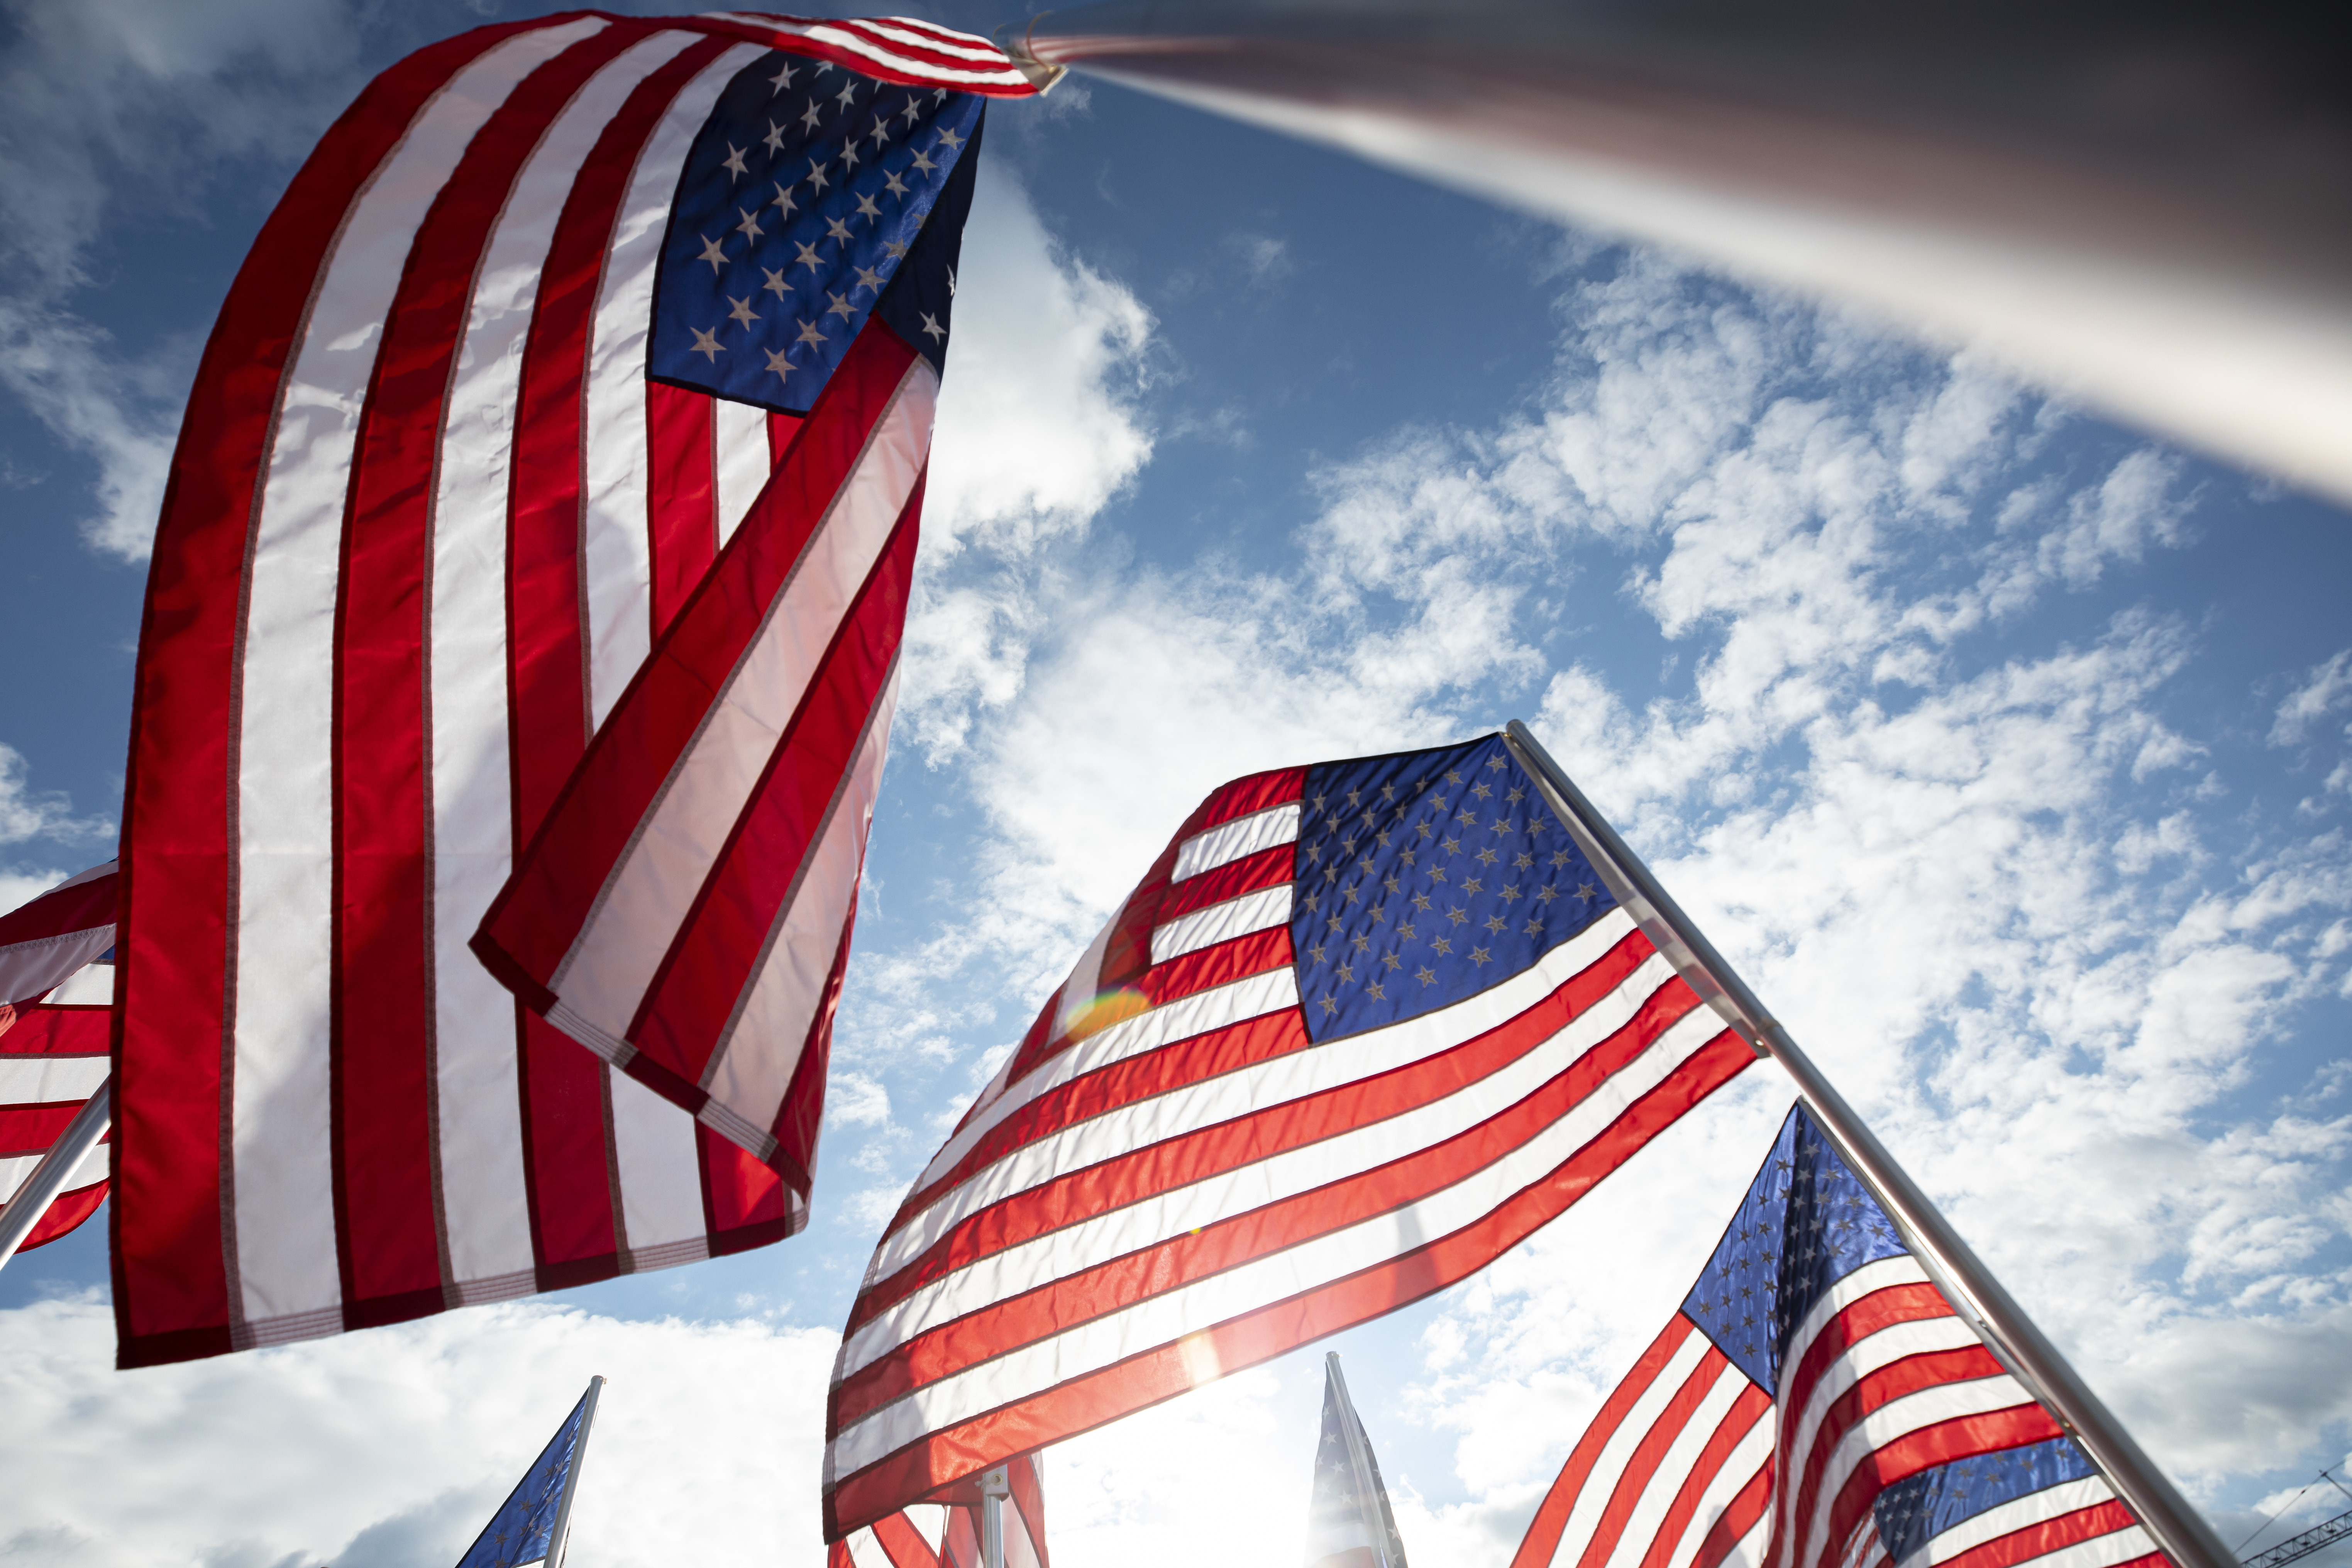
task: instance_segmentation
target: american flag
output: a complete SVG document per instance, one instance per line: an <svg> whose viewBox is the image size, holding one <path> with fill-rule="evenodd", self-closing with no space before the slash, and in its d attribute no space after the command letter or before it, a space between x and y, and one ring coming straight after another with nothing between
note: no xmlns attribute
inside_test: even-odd
<svg viewBox="0 0 2352 1568"><path fill-rule="evenodd" d="M950 1506L916 1504L849 1532L828 1548L828 1568L982 1568L984 1554L981 1544L982 1510L977 1501L969 1500ZM1041 1479L1034 1455L1014 1457L1004 1468L1008 1491L1002 1512L1005 1568L1049 1568Z"/></svg>
<svg viewBox="0 0 2352 1568"><path fill-rule="evenodd" d="M1442 1289L1479 1268L1556 1215L1754 1057L1654 951L1494 735L1457 746L1257 773L1219 788L1190 816L919 1178L879 1244L847 1324L832 1389L824 1489L828 1538L836 1538L1004 1458L1083 1431Z"/></svg>
<svg viewBox="0 0 2352 1568"><path fill-rule="evenodd" d="M483 28L420 50L378 77L321 141L260 233L224 306L192 391L154 550L137 675L125 827L115 1294L122 1363L145 1364L320 1335L767 1244L803 1225L827 1028L880 747L981 97L1034 90L985 41L914 22L819 23L745 15L645 20L578 12ZM700 1045L784 1102L696 1119L672 1101L692 1073L663 1069ZM642 1049L657 1092L595 1058L500 987L503 981L609 1057ZM629 977L643 981L657 1041L604 1008ZM496 977L467 946L511 872L518 877L484 941ZM562 922L580 879L610 920ZM595 980L561 963L583 931ZM702 1010L663 1011L676 984Z"/></svg>
<svg viewBox="0 0 2352 1568"><path fill-rule="evenodd" d="M117 867L111 861L79 874L0 918L0 1208L11 1200L83 1106L106 1082L110 1070L110 1028L113 994ZM19 1248L38 1247L69 1233L94 1214L109 1191L103 1165L93 1155L50 1204Z"/></svg>
<svg viewBox="0 0 2352 1568"><path fill-rule="evenodd" d="M2011 1376L1930 1279L1867 1188L1801 1103L1794 1110L1682 1308L1610 1396L1572 1451L1515 1557L1513 1568L2156 1568L2163 1555L2055 1418Z"/></svg>
<svg viewBox="0 0 2352 1568"><path fill-rule="evenodd" d="M1325 1400L1311 1489L1306 1557L1307 1568L1407 1568L1407 1557L1370 1441L1349 1399L1335 1351L1327 1357Z"/></svg>

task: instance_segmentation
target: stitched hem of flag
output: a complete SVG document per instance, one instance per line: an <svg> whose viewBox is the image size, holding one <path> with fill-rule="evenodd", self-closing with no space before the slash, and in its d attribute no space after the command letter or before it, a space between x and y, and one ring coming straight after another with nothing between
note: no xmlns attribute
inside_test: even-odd
<svg viewBox="0 0 2352 1568"><path fill-rule="evenodd" d="M344 1310L340 1306L259 1320L243 1320L230 1325L231 1348L240 1351L341 1334L345 1329Z"/></svg>
<svg viewBox="0 0 2352 1568"><path fill-rule="evenodd" d="M610 1035L600 1026L571 1008L559 996L543 1015L546 1020L616 1068L625 1071L639 1053L635 1047L625 1039Z"/></svg>
<svg viewBox="0 0 2352 1568"><path fill-rule="evenodd" d="M533 1294L539 1290L537 1270L524 1269L479 1279L451 1282L446 1292L448 1305L457 1307L488 1304Z"/></svg>
<svg viewBox="0 0 2352 1568"><path fill-rule="evenodd" d="M696 1113L697 1119L718 1133L740 1146L764 1163L772 1163L779 1145L777 1138L768 1130L749 1121L745 1117L714 1099L707 1101Z"/></svg>
<svg viewBox="0 0 2352 1568"><path fill-rule="evenodd" d="M697 1237L648 1247L629 1249L625 1254L624 1272L640 1272L681 1266L704 1260L711 1256L709 1237Z"/></svg>

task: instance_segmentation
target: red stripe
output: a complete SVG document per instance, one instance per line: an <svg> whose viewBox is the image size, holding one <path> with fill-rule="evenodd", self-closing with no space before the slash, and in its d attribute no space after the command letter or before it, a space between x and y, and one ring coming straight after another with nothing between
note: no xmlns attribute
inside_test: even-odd
<svg viewBox="0 0 2352 1568"><path fill-rule="evenodd" d="M697 18L679 23L812 58L829 60L875 79L900 84L936 87L988 97L1019 98L1035 95L1035 88L1025 81L947 81L925 71L922 67L973 73L1002 68L985 61L961 59L903 43L876 39L876 47L888 48L895 56L914 62L915 69L883 64L858 51L744 21ZM846 24L829 20L821 25L839 27Z"/></svg>
<svg viewBox="0 0 2352 1568"><path fill-rule="evenodd" d="M1538 1510L1512 1561L1511 1568L1548 1568L1557 1552L1564 1529L1603 1448L1695 1328L1691 1321L1676 1313L1637 1360L1585 1429Z"/></svg>
<svg viewBox="0 0 2352 1568"><path fill-rule="evenodd" d="M767 416L766 426L772 470L782 463L791 443L805 421L802 416L771 411Z"/></svg>
<svg viewBox="0 0 2352 1568"><path fill-rule="evenodd" d="M982 1560L974 1510L967 1506L950 1509L942 1538L941 1562L949 1568L977 1568Z"/></svg>
<svg viewBox="0 0 2352 1568"><path fill-rule="evenodd" d="M1377 1078L1342 1085L1221 1124L1180 1134L1017 1194L959 1223L918 1258L860 1292L850 1320L851 1331L924 1285L987 1255L1076 1221L1424 1104L1487 1076L1538 1046L1612 992L1654 950L1637 930L1532 1008L1484 1035ZM1076 1121L1209 1080L1256 1060L1271 1059L1310 1045L1295 1006L1113 1065L1041 1097L987 1135L1024 1145ZM1687 987L1669 982L1626 1027L1662 1029L1696 1002ZM1614 1035L1595 1047L1608 1062L1626 1043ZM926 1191L941 1192L967 1178L951 1173Z"/></svg>
<svg viewBox="0 0 2352 1568"><path fill-rule="evenodd" d="M1044 1521L1042 1493L1033 1458L1024 1456L1007 1466L1007 1479L1013 1505L1023 1531L1030 1541L1039 1568L1050 1568Z"/></svg>
<svg viewBox="0 0 2352 1568"><path fill-rule="evenodd" d="M87 1100L74 1100L59 1101L19 1103L0 1106L0 1156L16 1157L45 1153L55 1144Z"/></svg>
<svg viewBox="0 0 2352 1568"><path fill-rule="evenodd" d="M1956 1316L1935 1285L1920 1281L1898 1284L1871 1292L1853 1302L1826 1321L1802 1352L1793 1371L1784 1366L1780 1380L1780 1396L1784 1408L1798 1412L1806 1408L1821 1378L1856 1344L1876 1333L1898 1324Z"/></svg>
<svg viewBox="0 0 2352 1568"><path fill-rule="evenodd" d="M604 883L744 650L863 449L872 425L915 358L914 352L887 331L862 332L823 394L783 465L611 713L483 921L474 949L499 977L539 1007L551 1001L543 986L573 942Z"/></svg>
<svg viewBox="0 0 2352 1568"><path fill-rule="evenodd" d="M1738 1493L1704 1538L1690 1568L1717 1568L1761 1518L1770 1498L1773 1464L1769 1458L1753 1479Z"/></svg>
<svg viewBox="0 0 2352 1568"><path fill-rule="evenodd" d="M20 1253L38 1247L71 1233L92 1215L109 1193L110 1182L101 1179L94 1184L58 1194L17 1248Z"/></svg>
<svg viewBox="0 0 2352 1568"><path fill-rule="evenodd" d="M1936 1568L2010 1568L2089 1540L2133 1527L2137 1521L2121 1500L2110 1500L2096 1505L2030 1525L1979 1544L1942 1563Z"/></svg>
<svg viewBox="0 0 2352 1568"><path fill-rule="evenodd" d="M776 739L754 788L648 986L626 1036L641 1053L630 1071L693 1110L703 1102L699 1081L760 961L862 744L900 642L923 488L919 479L887 545L845 613L793 716ZM673 1075L668 1088L639 1066Z"/></svg>
<svg viewBox="0 0 2352 1568"><path fill-rule="evenodd" d="M2003 1409L1947 1420L1914 1431L1872 1450L1845 1481L1829 1512L1827 1541L1838 1541L1858 1522L1885 1488L1933 1466L2063 1436L2063 1429L2039 1404L2029 1402ZM1979 1355L2000 1373L1989 1352L1954 1352L1956 1356Z"/></svg>
<svg viewBox="0 0 2352 1568"><path fill-rule="evenodd" d="M648 536L651 564L651 636L657 639L705 574L718 552L719 533L713 399L706 395L650 381L646 385L646 407Z"/></svg>
<svg viewBox="0 0 2352 1568"><path fill-rule="evenodd" d="M1895 1399L1932 1387L2001 1375L1999 1363L1979 1344L1960 1349L1910 1355L1866 1374L1829 1404L1814 1434L1810 1451L1802 1455L1786 1454L1784 1446L1797 1435L1790 1429L1782 1432L1784 1489L1780 1502L1780 1521L1790 1552L1802 1545L1791 1525L1811 1518L1822 1476L1839 1440L1868 1415ZM1783 1408L1800 1412L1810 1405L1810 1394L1802 1399L1787 1398Z"/></svg>
<svg viewBox="0 0 2352 1568"><path fill-rule="evenodd" d="M1244 857L1171 886L1157 912L1158 924L1164 926L1190 913L1240 896L1288 883L1293 879L1297 850L1294 843L1284 843Z"/></svg>
<svg viewBox="0 0 2352 1568"><path fill-rule="evenodd" d="M1520 1101L1445 1142L1410 1152L1374 1169L1238 1215L993 1303L914 1337L843 1382L837 1392L845 1422L895 1394L1088 1317L1418 1200L1490 1164L1570 1110L1697 1003L1686 985L1670 977L1629 1023ZM1051 1231L1403 1113L1474 1084L1544 1043L1565 1021L1556 994L1473 1041L1396 1069L1181 1135L1048 1181L971 1215L875 1290L910 1294L898 1277L919 1270L936 1278Z"/></svg>
<svg viewBox="0 0 2352 1568"><path fill-rule="evenodd" d="M937 1568L939 1557L902 1511L878 1520L872 1528L878 1542L895 1568Z"/></svg>
<svg viewBox="0 0 2352 1568"><path fill-rule="evenodd" d="M1614 1552L1627 1521L1654 1477L1663 1459L1730 1362L1712 1343L1642 1437L1622 1471L1579 1561L1579 1568L1599 1568Z"/></svg>
<svg viewBox="0 0 2352 1568"><path fill-rule="evenodd" d="M1686 1532L1706 1491L1727 1462L1733 1451L1772 1406L1770 1396L1751 1382L1728 1408L1676 1493L1638 1568L1667 1568L1674 1549Z"/></svg>
<svg viewBox="0 0 2352 1568"><path fill-rule="evenodd" d="M0 917L0 948L103 926L116 921L119 871L72 886L52 889Z"/></svg>
<svg viewBox="0 0 2352 1568"><path fill-rule="evenodd" d="M605 1065L536 1015L520 1013L519 1089L522 1104L525 1176L539 1289L561 1289L612 1277L618 1272L618 1232L614 1207L606 1137L608 1094Z"/></svg>
<svg viewBox="0 0 2352 1568"><path fill-rule="evenodd" d="M779 1166L796 1173L803 1198L811 1193L828 1073L831 1037L854 936L856 905L854 896L818 1006L803 1046L792 1079L769 1131L776 1140L775 1160Z"/></svg>
<svg viewBox="0 0 2352 1568"><path fill-rule="evenodd" d="M37 1004L13 1009L15 1024L5 1030L5 1043L0 1046L0 1058L37 1056L101 1056L110 1052L112 1010L103 1006L54 1006Z"/></svg>
<svg viewBox="0 0 2352 1568"><path fill-rule="evenodd" d="M701 1170L706 1229L714 1257L730 1254L770 1244L793 1233L796 1226L782 1177L738 1145L698 1123L695 1136Z"/></svg>
<svg viewBox="0 0 2352 1568"><path fill-rule="evenodd" d="M1566 1162L1468 1226L1371 1268L1216 1325L1177 1344L1164 1345L936 1432L843 1479L824 1498L826 1534L834 1537L1013 1454L1033 1451L1191 1390L1188 1357L1212 1359L1222 1373L1240 1370L1442 1290L1482 1268L1565 1210L1688 1109L1757 1061L1752 1050L1726 1029Z"/></svg>
<svg viewBox="0 0 2352 1568"><path fill-rule="evenodd" d="M222 1223L228 958L235 868L231 834L245 562L257 486L286 368L308 309L313 280L351 202L435 92L451 77L506 37L565 20L544 17L476 30L412 54L376 78L323 137L261 229L218 315L193 386L174 456L147 580L127 772L122 843L123 1005L116 1041L117 1200L111 1206L113 1293L121 1366L148 1365L229 1350Z"/></svg>
<svg viewBox="0 0 2352 1568"><path fill-rule="evenodd" d="M330 984L335 1216L346 1326L357 1328L442 1310L430 1047L433 1032L428 665L433 493L449 384L478 268L515 178L547 128L585 80L648 29L621 23L564 50L520 81L477 133L419 226L388 315L356 437L343 534L337 616L334 787L336 919Z"/></svg>

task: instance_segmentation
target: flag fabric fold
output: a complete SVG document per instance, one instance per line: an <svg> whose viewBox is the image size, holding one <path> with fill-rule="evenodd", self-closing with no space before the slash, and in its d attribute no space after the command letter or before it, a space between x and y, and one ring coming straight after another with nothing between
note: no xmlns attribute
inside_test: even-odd
<svg viewBox="0 0 2352 1568"><path fill-rule="evenodd" d="M820 22L746 15L646 19L574 12L486 27L426 47L384 71L322 139L254 242L200 363L155 540L136 681L124 834L113 1289L123 1364L145 1364L323 1334L769 1244L804 1224L824 1037L881 736L961 216L982 99L1034 90L984 41L917 22ZM618 1074L530 1007L570 994L533 975L532 883L512 898L495 975L468 945L534 842L575 854L573 825L641 821L632 746L664 742L668 671L702 677L736 647L728 707L662 763L690 773L646 832L719 851L694 888L692 857L660 856L658 910L693 910L694 942L597 950L730 1018L746 994L728 1069L778 1091L762 1124L788 1152L746 1152L746 1126L672 1103L692 1072ZM730 881L728 847L756 841L765 875L795 833L809 842L800 900ZM879 523L824 487L859 473L898 489ZM782 625L786 657L761 662L753 630ZM640 918L633 882L604 905Z"/></svg>
<svg viewBox="0 0 2352 1568"><path fill-rule="evenodd" d="M88 870L0 918L0 1205L5 1207L109 1075L114 980L113 951L118 874L110 862ZM68 1235L93 1215L109 1192L103 1156L89 1156L26 1237L21 1251Z"/></svg>
<svg viewBox="0 0 2352 1568"><path fill-rule="evenodd" d="M1871 1194L1801 1102L1790 1116L1682 1309L1642 1355L1582 1434L1516 1553L1512 1568L2157 1568L2167 1560L2057 1420L2009 1373L1931 1280Z"/></svg>
<svg viewBox="0 0 2352 1568"><path fill-rule="evenodd" d="M1471 1274L1555 1215L1754 1057L1652 949L1496 735L1459 746L1255 773L1215 790L1182 826L915 1184L879 1244L846 1326L832 1387L824 1485L827 1536L835 1539L1006 1458L1070 1436L1425 1296Z"/></svg>

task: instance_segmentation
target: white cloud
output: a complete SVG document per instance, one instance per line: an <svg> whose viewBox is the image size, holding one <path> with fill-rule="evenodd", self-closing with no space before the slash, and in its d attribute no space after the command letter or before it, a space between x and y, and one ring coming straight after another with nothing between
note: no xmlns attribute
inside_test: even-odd
<svg viewBox="0 0 2352 1568"><path fill-rule="evenodd" d="M609 1377L583 1472L569 1560L582 1568L698 1560L779 1562L814 1568L823 1560L817 1510L822 1405L836 1341L832 1332L756 1322L627 1322L533 1303L479 1308L341 1338L136 1373L112 1372L112 1314L94 1301L56 1301L0 1315L0 1402L11 1415L0 1442L11 1484L0 1549L11 1561L106 1568L161 1563L253 1565L331 1562L346 1568L457 1560L544 1445L594 1373Z"/></svg>
<svg viewBox="0 0 2352 1568"><path fill-rule="evenodd" d="M2273 745L2294 745L2303 741L2314 724L2352 701L2352 649L2340 651L2308 672L2306 679L2279 703L2269 739Z"/></svg>
<svg viewBox="0 0 2352 1568"><path fill-rule="evenodd" d="M101 816L76 817L67 796L59 791L37 791L30 786L28 764L20 752L0 742L0 845L43 838L67 842L100 842L114 835L114 823Z"/></svg>

